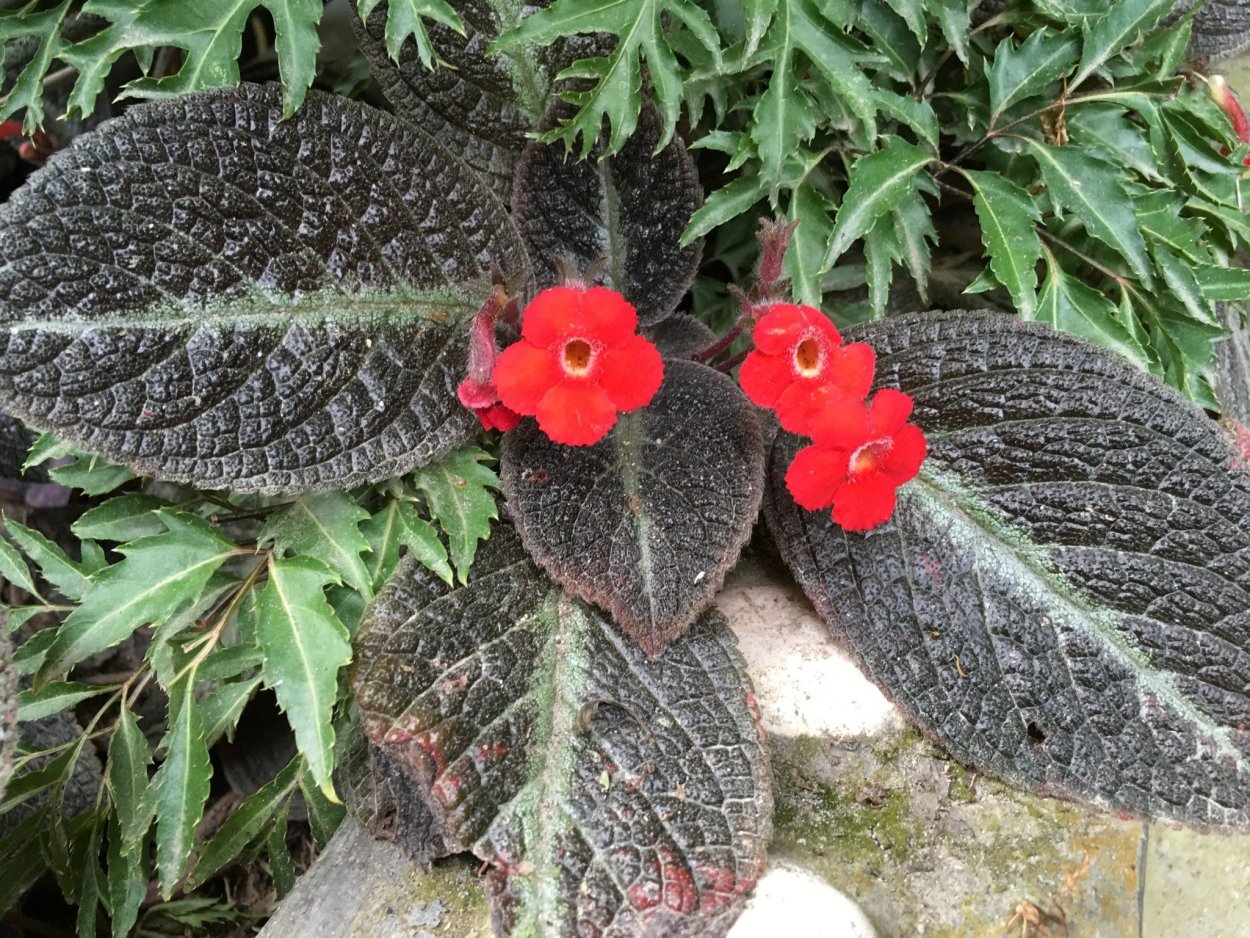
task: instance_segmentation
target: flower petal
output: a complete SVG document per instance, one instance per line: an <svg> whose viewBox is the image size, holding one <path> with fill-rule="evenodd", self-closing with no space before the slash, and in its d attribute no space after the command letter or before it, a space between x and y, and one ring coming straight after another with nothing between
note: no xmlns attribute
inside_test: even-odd
<svg viewBox="0 0 1250 938"><path fill-rule="evenodd" d="M609 347L616 347L628 342L637 330L637 314L635 309L619 292L600 286L593 286L581 296L580 308L573 328L588 340Z"/></svg>
<svg viewBox="0 0 1250 938"><path fill-rule="evenodd" d="M786 355L771 355L758 350L749 352L741 367L739 374L739 382L746 396L755 404L762 407L772 407L780 395L795 379Z"/></svg>
<svg viewBox="0 0 1250 938"><path fill-rule="evenodd" d="M802 507L811 510L823 508L833 503L835 494L846 480L848 455L844 452L823 450L815 446L808 446L798 451L786 472L786 485L796 503Z"/></svg>
<svg viewBox="0 0 1250 938"><path fill-rule="evenodd" d="M534 416L541 398L561 380L561 374L549 351L523 339L504 349L496 363L492 378L500 399L509 408L519 414Z"/></svg>
<svg viewBox="0 0 1250 938"><path fill-rule="evenodd" d="M881 472L869 472L849 480L839 488L833 499L832 519L847 531L864 531L884 523L893 513L896 501L896 485Z"/></svg>
<svg viewBox="0 0 1250 938"><path fill-rule="evenodd" d="M887 388L878 391L874 396L870 405L870 429L873 436L891 436L905 424L913 409L913 401L910 396L898 390Z"/></svg>
<svg viewBox="0 0 1250 938"><path fill-rule="evenodd" d="M502 404L494 404L477 411L477 415L484 428L488 430L498 430L504 432L514 429L520 422L521 416Z"/></svg>
<svg viewBox="0 0 1250 938"><path fill-rule="evenodd" d="M829 351L829 359L824 369L824 379L834 384L850 397L861 399L865 397L871 388L874 376L875 362L875 354L871 346L864 343L852 343Z"/></svg>
<svg viewBox="0 0 1250 938"><path fill-rule="evenodd" d="M839 398L831 395L829 405L813 418L808 432L814 442L823 448L853 451L869 439L868 430L869 418L868 409L861 401L846 397Z"/></svg>
<svg viewBox="0 0 1250 938"><path fill-rule="evenodd" d="M800 307L791 303L781 303L768 308L756 322L753 331L753 338L757 349L766 354L773 355L789 355L793 346L799 341L802 335L815 322L805 310L811 307ZM827 324L828 320L822 314L818 314Z"/></svg>
<svg viewBox="0 0 1250 938"><path fill-rule="evenodd" d="M916 476L927 453L927 444L921 428L911 424L906 424L893 434L893 446L881 462L881 469L896 485L900 485Z"/></svg>
<svg viewBox="0 0 1250 938"><path fill-rule="evenodd" d="M530 302L524 311L521 330L523 338L540 347L548 347L562 340L575 326L581 306L584 289L566 286L555 286L542 291Z"/></svg>
<svg viewBox="0 0 1250 938"><path fill-rule="evenodd" d="M616 421L616 411L607 394L594 383L583 381L566 381L558 384L545 394L538 404L536 415L540 429L554 442L567 445L590 445L601 440Z"/></svg>
<svg viewBox="0 0 1250 938"><path fill-rule="evenodd" d="M599 364L594 380L603 388L618 411L628 411L647 405L653 399L663 380L664 368L659 351L650 341L639 335L635 336L618 348L609 348L600 353Z"/></svg>
<svg viewBox="0 0 1250 938"><path fill-rule="evenodd" d="M810 436L812 424L829 408L839 408L860 404L859 398L850 398L834 386L817 380L799 379L789 385L775 401L775 411L783 429L796 434Z"/></svg>

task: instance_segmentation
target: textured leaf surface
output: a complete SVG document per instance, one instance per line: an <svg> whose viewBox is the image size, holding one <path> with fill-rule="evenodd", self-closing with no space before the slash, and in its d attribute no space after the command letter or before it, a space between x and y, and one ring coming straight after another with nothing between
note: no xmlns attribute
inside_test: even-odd
<svg viewBox="0 0 1250 938"><path fill-rule="evenodd" d="M914 193L917 187L916 176L933 159L927 150L896 138L885 147L857 160L850 175L850 184L837 215L824 266L829 266L849 248L852 243L866 234L880 216L895 209L908 193Z"/></svg>
<svg viewBox="0 0 1250 938"><path fill-rule="evenodd" d="M591 262L604 257L608 263L594 280L617 290L634 304L644 325L654 323L671 313L691 283L701 255L701 244L679 245L680 236L703 199L693 161L676 138L655 154L662 127L653 109L643 109L637 130L619 153L605 159L601 141L586 160L569 160L562 145L531 142L518 169L512 204L515 217L532 259L539 288L558 283L557 262L564 257L574 261L580 273ZM542 126L552 126L554 116Z"/></svg>
<svg viewBox="0 0 1250 938"><path fill-rule="evenodd" d="M763 450L756 412L731 380L712 369L692 362L668 361L664 384L649 407L624 415L600 443L585 448L554 445L530 420L505 437L501 474L511 513L529 552L550 575L572 593L604 607L649 654L657 654L688 627L710 601L750 535L762 493Z"/></svg>
<svg viewBox="0 0 1250 938"><path fill-rule="evenodd" d="M1037 306L1037 278L1035 269L1043 251L1034 224L1040 220L1040 213L1028 193L998 173L977 171L964 171L965 176L974 189L973 204L980 224L982 240L989 255L990 268L996 278L1008 291L1019 313L1025 318L1032 318Z"/></svg>
<svg viewBox="0 0 1250 938"><path fill-rule="evenodd" d="M371 516L345 493L335 492L297 498L293 504L270 515L257 538L261 545L272 539L277 551L317 559L368 600L373 595L372 580L361 554L370 551L369 543L360 529L361 522Z"/></svg>
<svg viewBox="0 0 1250 938"><path fill-rule="evenodd" d="M833 526L826 512L801 512L781 481L798 441L782 437L773 451L766 514L780 549L831 629L910 716L964 762L1040 791L1082 799L1108 809L1202 826L1250 828L1250 563L1250 477L1211 421L1158 381L1081 341L1006 316L955 312L904 317L856 332L877 349L879 382L915 395L915 420L929 436L929 456L918 479L901 489L894 520L866 534L850 535Z"/></svg>
<svg viewBox="0 0 1250 938"><path fill-rule="evenodd" d="M555 589L525 556L513 531L500 526L483 548L468 586L452 589L411 560L405 560L359 632L354 687L367 734L387 756L406 767L449 850L471 849L490 865L496 922L503 934L723 935L759 874L772 816L765 757L741 658L723 621L711 612L659 658L648 658L604 616Z"/></svg>
<svg viewBox="0 0 1250 938"><path fill-rule="evenodd" d="M453 395L464 364L462 321L481 305L492 267L524 276L524 251L501 205L455 160L421 132L357 103L313 93L297 117L283 122L277 88L246 86L137 108L103 130L81 138L0 210L0 399L18 416L145 473L210 487L270 491L340 488L400 474L452 448L469 434L473 420Z"/></svg>
<svg viewBox="0 0 1250 938"><path fill-rule="evenodd" d="M359 32L362 48L383 91L396 110L435 137L488 180L495 193L506 199L531 123L518 99L518 62L508 55L486 56L487 46L499 33L498 15L486 0L469 0L455 4L465 28L463 34L446 25L430 24L427 33L432 52L447 64L431 69L423 60L418 42L400 45L397 56L389 47L387 31L390 2L374 9ZM536 67L527 74L543 77ZM529 55L527 51L515 53L518 59Z"/></svg>
<svg viewBox="0 0 1250 938"><path fill-rule="evenodd" d="M8 634L7 610L0 610L0 796L3 796L7 782L12 770L13 757L18 740L17 721L19 684L17 672L12 668L12 647Z"/></svg>
<svg viewBox="0 0 1250 938"><path fill-rule="evenodd" d="M210 790L211 768L198 709L193 698L186 696L173 719L164 762L155 777L157 839L156 862L163 896L167 898L184 873L186 863L194 842L194 831L201 818Z"/></svg>
<svg viewBox="0 0 1250 938"><path fill-rule="evenodd" d="M424 496L431 513L448 537L450 544L450 556L461 582L465 582L480 540L489 537L491 521L498 517L496 497L492 490L500 488L500 479L485 462L493 458L478 447L465 447L418 471L414 476L414 483ZM429 543L429 533L408 514L404 541L426 565L442 575L437 547Z"/></svg>

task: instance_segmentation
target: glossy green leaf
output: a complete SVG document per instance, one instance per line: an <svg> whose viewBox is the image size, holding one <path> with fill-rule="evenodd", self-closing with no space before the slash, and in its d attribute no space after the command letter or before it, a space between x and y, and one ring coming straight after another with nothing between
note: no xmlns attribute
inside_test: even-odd
<svg viewBox="0 0 1250 938"><path fill-rule="evenodd" d="M894 137L883 149L867 155L855 162L850 174L850 183L835 220L835 225L825 257L823 266L830 267L854 242L865 234L878 218L896 208L907 194L915 189L917 176L933 158L927 150Z"/></svg>
<svg viewBox="0 0 1250 938"><path fill-rule="evenodd" d="M819 307L822 300L823 259L832 229L833 204L815 185L805 182L796 188L791 197L788 215L790 221L799 222L785 256L786 269L791 279L795 298L804 303Z"/></svg>
<svg viewBox="0 0 1250 938"><path fill-rule="evenodd" d="M70 559L61 547L38 532L6 517L3 524L15 542L39 569L41 575L69 599L80 599L92 585L80 566Z"/></svg>
<svg viewBox="0 0 1250 938"><path fill-rule="evenodd" d="M166 529L155 512L163 508L171 507L169 502L154 496L138 493L131 493L112 498L82 514L71 526L71 530L78 538L123 542L163 533Z"/></svg>
<svg viewBox="0 0 1250 938"><path fill-rule="evenodd" d="M1152 253L1172 298L1180 303L1190 317L1199 322L1220 330L1222 325L1210 300L1204 295L1191 265L1183 261L1162 245L1153 244Z"/></svg>
<svg viewBox="0 0 1250 938"><path fill-rule="evenodd" d="M989 88L991 110L989 124L994 127L1003 113L1018 103L1046 91L1049 86L1071 70L1075 64L1079 46L1077 36L1067 32L1055 34L1044 28L1031 33L1017 48L1009 37L1001 41L986 71Z"/></svg>
<svg viewBox="0 0 1250 938"><path fill-rule="evenodd" d="M194 831L201 818L210 790L211 766L203 735L198 707L192 695L186 694L172 719L165 758L153 781L156 794L156 866L162 896L167 899L183 876L194 842ZM185 680L194 681L193 670Z"/></svg>
<svg viewBox="0 0 1250 938"><path fill-rule="evenodd" d="M1227 267L1205 267L1193 269L1193 272L1203 296L1210 301L1236 302L1250 300L1250 269Z"/></svg>
<svg viewBox="0 0 1250 938"><path fill-rule="evenodd" d="M1048 271L1034 314L1028 317L1045 322L1057 330L1081 337L1118 353L1126 359L1144 368L1148 359L1146 352L1120 320L1118 308L1108 299L1065 271L1047 251Z"/></svg>
<svg viewBox="0 0 1250 938"><path fill-rule="evenodd" d="M262 680L261 674L246 679L221 683L199 704L206 743L210 747L223 737L231 737L245 707L254 695Z"/></svg>
<svg viewBox="0 0 1250 938"><path fill-rule="evenodd" d="M7 540L0 538L0 575L33 596L39 597L39 593L31 577L30 571L24 558Z"/></svg>
<svg viewBox="0 0 1250 938"><path fill-rule="evenodd" d="M61 28L72 6L72 0L63 0L58 5L40 9L38 4L30 3L18 8L0 11L0 62L5 61L4 51L9 44L26 40L34 43L33 54L17 75L13 84L0 100L0 121L24 109L23 130L30 134L42 125L44 118L44 76L53 62L62 52L64 41L61 36ZM0 69L0 79L5 75Z"/></svg>
<svg viewBox="0 0 1250 938"><path fill-rule="evenodd" d="M461 583L465 583L479 542L490 536L490 522L498 517L496 497L491 490L498 490L501 484L498 475L484 463L493 457L477 447L466 447L418 470L413 477L414 484L425 498L431 515L448 537L451 561Z"/></svg>
<svg viewBox="0 0 1250 938"><path fill-rule="evenodd" d="M118 825L119 851L122 856L129 855L145 834L151 821L151 810L154 804L148 796L149 786L148 768L152 761L152 753L133 713L128 707L122 707L114 732L110 740L105 778Z"/></svg>
<svg viewBox="0 0 1250 938"><path fill-rule="evenodd" d="M1042 218L1036 204L1026 191L996 172L967 170L962 173L974 190L973 204L980 224L982 239L989 257L990 269L999 283L1007 289L1020 315L1025 318L1033 318L1037 307L1037 282L1036 265L1041 260L1042 248L1035 226Z"/></svg>
<svg viewBox="0 0 1250 938"><path fill-rule="evenodd" d="M38 690L31 689L23 690L19 696L18 722L35 721L68 709L85 700L116 690L115 686L86 684L79 682L50 682Z"/></svg>
<svg viewBox="0 0 1250 938"><path fill-rule="evenodd" d="M1052 146L1029 138L1027 145L1037 161L1050 194L1063 208L1074 213L1083 223L1090 234L1118 252L1147 286L1151 287L1155 283L1149 256L1131 201L1123 184L1123 171L1098 158L1074 148Z"/></svg>
<svg viewBox="0 0 1250 938"><path fill-rule="evenodd" d="M289 506L269 516L258 537L260 544L272 540L278 553L312 557L322 562L367 599L373 596L372 582L362 555L371 549L359 526L370 515L347 495L338 491L322 495L300 496Z"/></svg>
<svg viewBox="0 0 1250 938"><path fill-rule="evenodd" d="M1093 72L1126 47L1137 42L1145 33L1155 27L1161 19L1175 8L1176 0L1118 0L1107 6L1107 14L1094 22L1083 31L1083 45L1080 67L1069 83L1070 91L1081 85Z"/></svg>
<svg viewBox="0 0 1250 938"><path fill-rule="evenodd" d="M421 63L428 69L434 67L434 60L436 56L424 20L440 23L462 34L464 30L464 24L456 10L444 0L386 0L386 21L384 35L385 47L391 59L398 61L405 41L411 37L416 46ZM356 0L361 21L367 20L372 12L384 0Z"/></svg>
<svg viewBox="0 0 1250 938"><path fill-rule="evenodd" d="M82 601L61 625L36 678L37 686L61 674L90 655L116 644L144 625L158 623L199 596L210 576L238 549L204 521L187 514L162 511L157 514L167 529L164 534L141 538L119 548L125 558L98 574Z"/></svg>
<svg viewBox="0 0 1250 938"><path fill-rule="evenodd" d="M262 671L266 686L273 690L294 731L298 749L308 761L309 770L327 796L333 798L334 732L331 719L338 692L338 672L350 661L351 651L347 631L335 616L324 595L325 584L338 582L338 576L317 560L303 556L288 559L270 558L267 583L257 605L256 639L265 656Z"/></svg>
<svg viewBox="0 0 1250 938"><path fill-rule="evenodd" d="M1124 107L1106 102L1090 102L1068 108L1066 115L1066 125L1071 139L1075 144L1098 151L1105 158L1130 168L1149 181L1162 183L1163 179L1142 127L1129 118Z"/></svg>
<svg viewBox="0 0 1250 938"><path fill-rule="evenodd" d="M744 213L767 195L767 182L759 175L741 175L728 183L713 190L707 197L703 204L693 215L681 238L681 245L687 245L703 237L719 226Z"/></svg>
<svg viewBox="0 0 1250 938"><path fill-rule="evenodd" d="M73 461L66 465L53 468L48 471L51 478L60 484L80 490L86 495L95 496L108 493L136 477L134 472L125 467L116 465L94 455L78 455Z"/></svg>
<svg viewBox="0 0 1250 938"><path fill-rule="evenodd" d="M148 869L145 840L138 855L125 856L122 851L124 841L117 815L112 815L108 824L107 881L107 894L112 938L128 938L136 923L141 905L147 894Z"/></svg>

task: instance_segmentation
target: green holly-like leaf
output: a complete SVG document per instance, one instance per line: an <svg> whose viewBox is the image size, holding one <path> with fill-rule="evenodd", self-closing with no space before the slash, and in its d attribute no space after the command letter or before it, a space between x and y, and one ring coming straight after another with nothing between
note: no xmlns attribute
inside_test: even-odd
<svg viewBox="0 0 1250 938"><path fill-rule="evenodd" d="M1040 212L1029 194L999 173L967 170L962 172L974 189L973 204L980 223L982 240L989 256L990 268L998 282L1006 287L1022 318L1033 318L1037 304L1037 283L1036 266L1041 257L1042 249L1035 225L1041 218Z"/></svg>
<svg viewBox="0 0 1250 938"><path fill-rule="evenodd" d="M34 53L18 75L13 85L0 99L0 121L25 108L23 128L26 133L32 133L42 125L44 117L44 76L62 49L61 27L70 11L72 0L63 0L57 6L40 10L37 3L32 2L18 9L0 11L0 63L4 62L6 45L21 40L35 40ZM0 68L0 79L4 72Z"/></svg>
<svg viewBox="0 0 1250 938"><path fill-rule="evenodd" d="M131 0L89 0L82 11L108 19L109 25L92 37L64 48L59 57L80 72L67 106L70 113L89 114L111 68L126 52L170 45L185 50L185 62L176 74L163 77L145 76L126 85L125 96L167 97L210 88L237 85L240 79L238 59L242 48L242 35L255 8L262 7L272 16L275 28L275 48L283 84L283 116L289 116L299 108L312 81L319 42L316 32L323 7L321 0L234 0L228 3L184 3L179 0L151 0L138 4Z"/></svg>
<svg viewBox="0 0 1250 938"><path fill-rule="evenodd" d="M1177 6L1176 0L1120 0L1106 6L1106 15L1094 21L1083 30L1083 48L1079 70L1069 83L1069 92L1082 84L1093 72L1126 47L1133 44Z"/></svg>
<svg viewBox="0 0 1250 938"><path fill-rule="evenodd" d="M42 576L69 599L81 599L91 585L88 575L81 564L71 560L61 547L38 532L6 517L3 523L8 532L18 546L38 567Z"/></svg>
<svg viewBox="0 0 1250 938"><path fill-rule="evenodd" d="M407 547L417 560L450 584L454 576L447 558L447 551L434 526L420 516L415 506L407 499L391 498L382 509L362 524L361 529L368 540L372 551L366 561L375 591L388 580L398 562L401 547Z"/></svg>
<svg viewBox="0 0 1250 938"><path fill-rule="evenodd" d="M338 691L338 673L352 658L347 631L325 599L324 586L339 582L339 577L322 563L310 557L272 558L268 562L268 581L260 595L256 609L256 640L265 656L262 668L265 684L273 691L295 733L297 747L307 760L310 772L327 797L333 798L334 732L331 720Z"/></svg>
<svg viewBox="0 0 1250 938"><path fill-rule="evenodd" d="M1204 298L1213 301L1237 302L1250 300L1250 270L1239 268L1206 267L1193 269L1193 273Z"/></svg>
<svg viewBox="0 0 1250 938"><path fill-rule="evenodd" d="M145 840L141 845L140 853L127 857L122 852L123 841L117 814L109 818L108 831L107 881L110 923L112 938L126 938L131 935L147 892L149 866Z"/></svg>
<svg viewBox="0 0 1250 938"><path fill-rule="evenodd" d="M667 145L673 134L681 104L682 84L677 60L663 23L668 18L671 29L684 29L713 56L720 56L719 38L708 14L689 0L560 0L530 15L491 44L494 50L507 50L523 43L548 44L559 38L589 32L614 35L618 42L608 55L576 61L558 77L591 80L592 90L566 92L561 97L579 106L576 115L541 137L544 142L565 141L571 150L580 135L584 156L599 139L605 116L610 124L607 154L618 152L636 126L641 106L642 67L645 63L663 125L659 146Z"/></svg>
<svg viewBox="0 0 1250 938"><path fill-rule="evenodd" d="M496 499L490 490L498 490L501 484L498 475L483 462L493 457L477 447L466 447L450 454L437 462L421 468L413 475L413 482L425 497L430 513L447 536L450 544L450 556L460 582L465 583L479 542L490 536L490 522L498 517Z"/></svg>
<svg viewBox="0 0 1250 938"><path fill-rule="evenodd" d="M780 0L771 25L757 55L772 65L772 75L754 110L751 135L756 143L763 177L774 190L782 179L786 162L798 147L813 136L820 116L818 108L802 85L802 75L808 68L822 79L828 91L862 122L862 136L871 141L876 135L876 105L871 84L858 65L862 56L851 47L845 37L810 0Z"/></svg>
<svg viewBox="0 0 1250 938"><path fill-rule="evenodd" d="M155 513L163 508L171 507L169 503L154 496L140 493L131 493L112 498L82 514L71 526L71 532L81 539L103 540L119 542L125 542L141 537L162 534L166 529Z"/></svg>
<svg viewBox="0 0 1250 938"><path fill-rule="evenodd" d="M1096 157L1071 147L1059 147L1028 139L1027 145L1039 164L1043 179L1052 197L1065 209L1074 213L1083 223L1090 234L1118 252L1148 288L1154 285L1152 266L1132 202L1123 184L1124 174L1122 170Z"/></svg>
<svg viewBox="0 0 1250 938"><path fill-rule="evenodd" d="M210 576L238 549L204 521L187 514L162 511L157 514L167 529L165 534L141 538L118 549L125 558L95 576L81 603L60 626L36 677L36 687L61 674L90 655L116 644L144 625L160 622L199 596Z"/></svg>
<svg viewBox="0 0 1250 938"><path fill-rule="evenodd" d="M1121 322L1116 306L1105 296L1064 271L1047 249L1048 274L1035 308L1026 318L1034 318L1047 323L1058 330L1081 337L1117 352L1125 358L1145 367L1148 362L1148 354Z"/></svg>
<svg viewBox="0 0 1250 938"><path fill-rule="evenodd" d="M915 191L917 174L933 159L929 151L897 138L892 138L883 149L860 158L851 169L849 186L838 212L823 266L827 269L858 239L862 237L882 215L894 210L909 192Z"/></svg>
<svg viewBox="0 0 1250 938"><path fill-rule="evenodd" d="M121 855L129 854L147 831L151 818L152 803L147 796L149 785L148 769L152 761L152 753L133 713L128 707L123 707L118 717L117 724L110 741L105 779L118 822L119 851Z"/></svg>
<svg viewBox="0 0 1250 938"><path fill-rule="evenodd" d="M172 722L165 758L153 781L156 798L156 863L162 895L167 900L183 875L187 859L193 847L195 826L199 823L210 789L211 767L194 693L184 693ZM190 683L194 681L194 668L185 679Z"/></svg>
<svg viewBox="0 0 1250 938"><path fill-rule="evenodd" d="M116 689L115 686L86 684L79 682L50 682L38 690L30 689L24 690L19 696L18 722L34 721L66 710L85 700Z"/></svg>
<svg viewBox="0 0 1250 938"><path fill-rule="evenodd" d="M702 205L693 215L680 240L681 245L685 246L705 236L715 228L745 212L767 195L767 185L763 177L756 175L742 175L711 192Z"/></svg>
<svg viewBox="0 0 1250 938"><path fill-rule="evenodd" d="M359 526L371 515L341 491L322 495L300 496L294 503L270 516L258 536L258 543L263 544L272 539L277 552L318 559L367 599L373 596L372 579L362 555L371 549Z"/></svg>
<svg viewBox="0 0 1250 938"><path fill-rule="evenodd" d="M385 47L392 60L398 61L405 40L411 36L416 45L420 60L427 69L433 67L437 54L434 50L423 19L442 24L464 35L464 24L456 10L443 0L386 0L387 15L384 36ZM361 21L367 21L371 13L384 0L356 0Z"/></svg>
<svg viewBox="0 0 1250 938"><path fill-rule="evenodd" d="M1070 109L1067 113L1066 124L1072 142L1082 147L1099 151L1104 157L1133 170L1149 181L1158 182L1163 181L1154 155L1140 125L1130 120L1124 107L1106 102L1090 102Z"/></svg>
<svg viewBox="0 0 1250 938"><path fill-rule="evenodd" d="M792 281L792 287L797 300L819 307L822 297L822 263L832 228L831 216L834 210L832 203L817 187L805 182L795 189L791 197L788 215L790 222L799 222L785 256L786 269Z"/></svg>
<svg viewBox="0 0 1250 938"><path fill-rule="evenodd" d="M1074 66L1079 47L1078 39L1069 32L1054 34L1044 28L1034 32L1017 48L1010 38L1004 39L995 51L992 61L986 69L990 98L990 127L994 126L1001 115L1014 105L1044 91Z"/></svg>

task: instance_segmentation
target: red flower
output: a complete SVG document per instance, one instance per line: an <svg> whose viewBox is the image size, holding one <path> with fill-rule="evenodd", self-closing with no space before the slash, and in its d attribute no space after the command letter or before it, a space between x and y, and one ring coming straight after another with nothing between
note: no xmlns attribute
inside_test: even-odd
<svg viewBox="0 0 1250 938"><path fill-rule="evenodd" d="M806 434L814 418L834 402L862 400L871 387L875 358L872 348L861 342L844 346L838 331L823 313L813 307L782 303L767 308L755 324L753 335L756 348L747 355L740 372L739 381L748 398L758 405L775 409L783 428L794 433Z"/></svg>
<svg viewBox="0 0 1250 938"><path fill-rule="evenodd" d="M470 329L470 341L466 377L457 388L457 395L461 403L476 414L485 429L507 431L513 429L520 421L520 416L502 404L491 376L499 355L495 340L495 322L508 303L502 287L496 287L475 316Z"/></svg>
<svg viewBox="0 0 1250 938"><path fill-rule="evenodd" d="M616 291L571 283L542 291L524 311L521 340L503 351L492 375L503 404L519 414L536 417L540 428L555 442L570 445L589 445L601 440L615 422L617 413L648 405L663 381L663 363L656 347L637 333L637 311Z"/></svg>
<svg viewBox="0 0 1250 938"><path fill-rule="evenodd" d="M914 405L907 393L885 388L876 394L869 406L855 401L828 408L812 422L811 433L814 444L799 451L787 471L786 484L797 504L812 511L832 505L832 520L849 531L864 531L885 522L894 511L897 487L916 476L928 449L921 429L906 422Z"/></svg>

